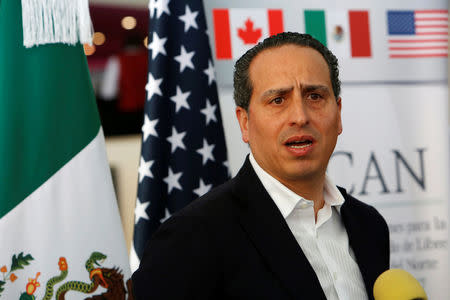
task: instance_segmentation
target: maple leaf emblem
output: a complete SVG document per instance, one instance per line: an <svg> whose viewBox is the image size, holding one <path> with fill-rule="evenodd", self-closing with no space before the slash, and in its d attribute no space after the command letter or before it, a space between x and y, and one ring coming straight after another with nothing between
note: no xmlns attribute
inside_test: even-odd
<svg viewBox="0 0 450 300"><path fill-rule="evenodd" d="M248 18L245 23L245 27L243 28L238 28L238 36L243 40L244 44L256 44L261 37L262 35L262 29L260 28L254 28L254 22L249 18Z"/></svg>

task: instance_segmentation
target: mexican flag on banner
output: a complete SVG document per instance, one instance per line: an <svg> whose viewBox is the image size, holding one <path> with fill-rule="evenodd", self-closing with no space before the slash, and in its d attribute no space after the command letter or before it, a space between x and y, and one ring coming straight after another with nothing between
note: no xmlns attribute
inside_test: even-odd
<svg viewBox="0 0 450 300"><path fill-rule="evenodd" d="M49 24L54 30L40 32L28 48L24 47L21 3L33 3L44 2L48 5L60 5L68 0L52 1L0 0L0 299L84 299L107 293L119 299L132 299L127 293L130 274L125 243L105 150L104 139L96 107L94 94L82 45L78 43L73 45L58 43L57 30L59 24ZM45 20L53 7L30 7L39 11L26 11ZM78 14L75 8L75 21L87 17ZM82 0L69 0L76 3L75 7L80 8ZM50 39L44 35L49 32L56 33ZM59 19L51 16L46 21ZM39 27L29 27L34 31Z"/></svg>
<svg viewBox="0 0 450 300"><path fill-rule="evenodd" d="M369 17L369 11L363 10L304 10L305 32L312 35L326 46L339 58L358 58L356 57L368 58L372 56Z"/></svg>

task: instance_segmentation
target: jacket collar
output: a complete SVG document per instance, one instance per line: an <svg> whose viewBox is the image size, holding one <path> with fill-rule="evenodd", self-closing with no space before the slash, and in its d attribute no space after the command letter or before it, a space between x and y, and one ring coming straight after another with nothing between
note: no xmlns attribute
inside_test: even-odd
<svg viewBox="0 0 450 300"><path fill-rule="evenodd" d="M295 299L314 296L314 299L326 299L317 277L314 271L290 230L284 218L256 175L247 157L246 161L234 180L235 183L233 191L237 200L239 219L241 225L259 252L275 275L279 278L281 283L290 293Z"/></svg>

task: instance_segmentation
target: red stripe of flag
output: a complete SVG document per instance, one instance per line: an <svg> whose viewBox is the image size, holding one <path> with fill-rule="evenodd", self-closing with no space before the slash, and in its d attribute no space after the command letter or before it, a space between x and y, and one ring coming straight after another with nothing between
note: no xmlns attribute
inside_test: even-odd
<svg viewBox="0 0 450 300"><path fill-rule="evenodd" d="M448 21L448 18L444 17L442 18L415 18L415 21Z"/></svg>
<svg viewBox="0 0 450 300"><path fill-rule="evenodd" d="M394 54L390 55L390 58L414 58L431 57L446 57L449 55L447 54Z"/></svg>
<svg viewBox="0 0 450 300"><path fill-rule="evenodd" d="M352 57L371 57L371 46L370 37L369 20L368 11L349 11L350 35L351 45L351 49Z"/></svg>
<svg viewBox="0 0 450 300"><path fill-rule="evenodd" d="M416 28L448 28L448 25L416 25Z"/></svg>
<svg viewBox="0 0 450 300"><path fill-rule="evenodd" d="M414 40L410 40L402 39L400 40L389 40L389 43L419 43L436 42L448 42L448 40L446 39L428 39L418 40L420 39Z"/></svg>
<svg viewBox="0 0 450 300"><path fill-rule="evenodd" d="M275 35L279 33L284 32L283 17L282 10L274 9L269 9L268 12L269 32L269 36Z"/></svg>
<svg viewBox="0 0 450 300"><path fill-rule="evenodd" d="M427 46L423 47L389 47L389 50L433 50L448 49L448 46Z"/></svg>
<svg viewBox="0 0 450 300"><path fill-rule="evenodd" d="M448 13L448 10L415 10L415 13L433 13L431 14L440 13Z"/></svg>
<svg viewBox="0 0 450 300"><path fill-rule="evenodd" d="M230 28L229 13L228 9L213 9L213 13L214 31L215 36L216 58L219 59L231 59L232 57L231 39Z"/></svg>

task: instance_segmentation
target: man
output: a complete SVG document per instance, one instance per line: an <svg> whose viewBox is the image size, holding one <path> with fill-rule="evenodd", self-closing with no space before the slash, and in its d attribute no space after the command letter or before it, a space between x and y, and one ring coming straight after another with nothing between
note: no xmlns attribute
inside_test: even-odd
<svg viewBox="0 0 450 300"><path fill-rule="evenodd" d="M337 60L331 52L311 36L294 33L283 33L267 39L250 50L236 62L234 78L234 97L237 105L236 112L244 141L250 145L251 153L236 177L205 195L165 222L152 238L138 270L133 276L136 299L292 299L373 299L372 290L375 279L389 267L389 233L385 221L375 209L346 194L345 189L338 189L325 174L327 165L336 143L338 135L342 132L340 87Z"/></svg>

